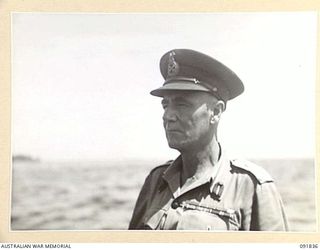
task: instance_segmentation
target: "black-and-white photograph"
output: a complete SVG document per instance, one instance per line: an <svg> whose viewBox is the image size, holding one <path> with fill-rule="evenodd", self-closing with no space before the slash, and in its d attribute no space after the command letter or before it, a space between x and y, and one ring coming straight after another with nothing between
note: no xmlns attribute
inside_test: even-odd
<svg viewBox="0 0 320 250"><path fill-rule="evenodd" d="M315 100L317 29L317 12L295 12L150 13L84 13L16 12L11 14L12 36L11 44L12 52L12 138L11 231L70 230L178 230L315 232L317 228L315 157Z"/></svg>

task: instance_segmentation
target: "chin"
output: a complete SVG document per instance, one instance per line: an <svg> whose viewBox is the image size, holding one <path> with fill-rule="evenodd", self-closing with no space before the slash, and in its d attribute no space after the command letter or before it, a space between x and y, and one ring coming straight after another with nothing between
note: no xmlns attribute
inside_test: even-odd
<svg viewBox="0 0 320 250"><path fill-rule="evenodd" d="M179 143L175 141L169 140L168 141L168 146L171 148L175 149L179 149Z"/></svg>
<svg viewBox="0 0 320 250"><path fill-rule="evenodd" d="M178 150L179 152L183 151L184 147L185 149L185 144L181 143L181 141L177 142L178 141L168 141L168 145L170 148Z"/></svg>

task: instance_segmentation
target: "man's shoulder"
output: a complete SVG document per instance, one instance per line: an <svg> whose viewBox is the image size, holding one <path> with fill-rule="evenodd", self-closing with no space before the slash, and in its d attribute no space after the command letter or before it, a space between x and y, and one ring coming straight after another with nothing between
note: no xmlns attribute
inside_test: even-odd
<svg viewBox="0 0 320 250"><path fill-rule="evenodd" d="M273 182L273 178L272 177L263 167L256 164L247 160L241 159L234 159L230 161L231 163L231 167L235 168L241 171L249 172L258 182L258 183L262 184L268 182Z"/></svg>
<svg viewBox="0 0 320 250"><path fill-rule="evenodd" d="M153 186L159 186L163 185L163 178L162 178L164 174L167 169L171 164L174 161L167 161L166 163L159 165L155 167L149 172L148 176L147 176L145 181L146 185Z"/></svg>
<svg viewBox="0 0 320 250"><path fill-rule="evenodd" d="M170 160L162 164L155 167L151 170L149 175L158 175L163 174L166 169L172 164L173 160Z"/></svg>

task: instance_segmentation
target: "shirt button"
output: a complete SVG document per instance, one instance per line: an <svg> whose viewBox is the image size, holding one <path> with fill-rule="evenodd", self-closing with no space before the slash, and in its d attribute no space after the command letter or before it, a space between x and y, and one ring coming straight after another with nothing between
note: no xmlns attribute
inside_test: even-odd
<svg viewBox="0 0 320 250"><path fill-rule="evenodd" d="M171 206L174 210L175 209L179 207L179 203L176 201L174 201Z"/></svg>

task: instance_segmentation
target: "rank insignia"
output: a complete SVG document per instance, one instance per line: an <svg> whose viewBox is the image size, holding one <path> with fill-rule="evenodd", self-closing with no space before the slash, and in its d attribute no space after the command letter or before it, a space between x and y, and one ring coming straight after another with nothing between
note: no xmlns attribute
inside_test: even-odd
<svg viewBox="0 0 320 250"><path fill-rule="evenodd" d="M212 194L213 198L217 199L219 202L222 195L224 187L224 185L222 183L218 182L217 184L216 182L214 186L210 188L211 196Z"/></svg>

